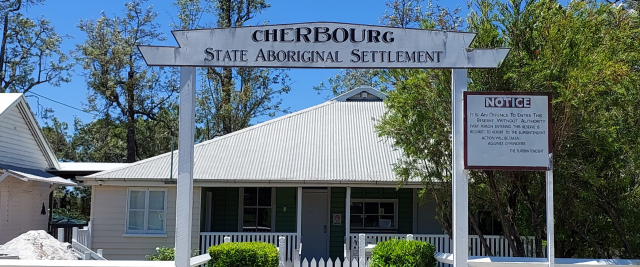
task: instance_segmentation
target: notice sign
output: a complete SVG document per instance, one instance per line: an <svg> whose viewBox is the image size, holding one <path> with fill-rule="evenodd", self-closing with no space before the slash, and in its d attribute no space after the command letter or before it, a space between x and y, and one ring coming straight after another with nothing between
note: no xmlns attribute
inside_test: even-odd
<svg viewBox="0 0 640 267"><path fill-rule="evenodd" d="M551 125L550 121L551 97L549 93L478 92L464 92L465 113L464 123L465 127L464 145L465 149L465 169L502 170L548 170L550 165L549 156L551 149Z"/></svg>

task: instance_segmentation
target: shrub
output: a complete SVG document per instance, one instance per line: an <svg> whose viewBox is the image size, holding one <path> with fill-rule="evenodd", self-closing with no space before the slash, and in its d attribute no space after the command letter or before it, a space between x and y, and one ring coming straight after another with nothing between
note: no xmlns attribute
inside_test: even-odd
<svg viewBox="0 0 640 267"><path fill-rule="evenodd" d="M154 261L174 261L174 259L175 253L174 248L170 248L163 246L162 247L158 247L156 248L157 254L152 255L148 255L144 256L149 260Z"/></svg>
<svg viewBox="0 0 640 267"><path fill-rule="evenodd" d="M404 240L393 239L383 242L377 243L372 252L371 262L370 267L435 267L437 263L434 256L435 252L435 247L427 242L417 241L410 241Z"/></svg>
<svg viewBox="0 0 640 267"><path fill-rule="evenodd" d="M208 251L211 257L211 259L207 265L209 267L278 267L278 252L275 246L272 244L260 242L244 242L240 243L230 242L210 247Z"/></svg>

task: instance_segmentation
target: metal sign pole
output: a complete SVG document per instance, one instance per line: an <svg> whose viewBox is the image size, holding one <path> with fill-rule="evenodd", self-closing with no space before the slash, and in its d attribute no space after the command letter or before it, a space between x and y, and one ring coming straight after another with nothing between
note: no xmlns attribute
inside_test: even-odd
<svg viewBox="0 0 640 267"><path fill-rule="evenodd" d="M546 171L546 188L547 200L546 204L547 230L547 253L549 267L553 267L555 263L554 232L554 224L553 185L553 154L549 154L550 165L549 166L549 170Z"/></svg>
<svg viewBox="0 0 640 267"><path fill-rule="evenodd" d="M453 266L460 267L468 267L468 174L464 168L464 148L463 144L464 130L464 124L463 120L464 110L463 92L467 90L467 69L452 69L452 76L452 151L452 175L453 219Z"/></svg>
<svg viewBox="0 0 640 267"><path fill-rule="evenodd" d="M195 119L195 94L196 72L194 67L180 67L179 136L179 145L178 152L179 154L176 205L176 223L175 246L175 267L190 267L191 243L192 218L193 188L194 137Z"/></svg>

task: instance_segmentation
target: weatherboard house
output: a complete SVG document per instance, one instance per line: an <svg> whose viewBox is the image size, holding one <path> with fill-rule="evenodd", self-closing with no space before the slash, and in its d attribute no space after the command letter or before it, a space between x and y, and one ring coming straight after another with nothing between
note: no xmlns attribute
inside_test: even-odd
<svg viewBox="0 0 640 267"><path fill-rule="evenodd" d="M357 234L362 233L380 239L413 234L439 242L449 248L449 240L435 218L435 206L431 200L419 205L417 194L418 182L408 182L398 189L398 180L392 168L402 153L393 148L391 142L378 136L374 129L375 122L384 112L384 94L369 87L361 87L318 105L195 145L192 241L192 248L202 253L210 246L223 242L224 237L231 237L232 241L262 241L276 244L279 236L286 237L288 259L297 250L303 258L335 258L357 253ZM91 230L91 247L103 249L105 258L112 260L129 260L144 259L144 255L155 253L155 248L161 246L173 247L175 241L177 160L171 168L172 157L170 152L126 166L78 178L86 185L92 185ZM172 156L177 159L177 152Z"/></svg>
<svg viewBox="0 0 640 267"><path fill-rule="evenodd" d="M0 93L0 245L30 230L47 230L51 215L51 192L60 186L77 186L75 182L65 179L79 175L87 175L112 168L127 165L115 163L87 163L59 162L56 156L44 136L23 94L15 93Z"/></svg>

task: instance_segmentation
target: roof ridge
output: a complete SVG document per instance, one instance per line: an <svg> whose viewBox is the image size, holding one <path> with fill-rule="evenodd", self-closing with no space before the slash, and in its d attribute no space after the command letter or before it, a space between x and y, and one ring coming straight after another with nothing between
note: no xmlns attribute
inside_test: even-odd
<svg viewBox="0 0 640 267"><path fill-rule="evenodd" d="M227 139L241 134L247 132L275 123L280 121L316 110L339 102L331 100L320 104L307 108L291 113L284 115L280 117L256 124L251 126L228 134L220 137L211 139L194 145L194 153L196 147L199 147L211 144L217 141ZM100 175L107 174L127 168L134 167L147 162L150 161L165 157L168 157L172 152L177 154L178 150L173 151L168 152L158 155L132 163L130 165L118 167L113 169L107 170L100 172L87 176L88 177L95 177L96 175Z"/></svg>

